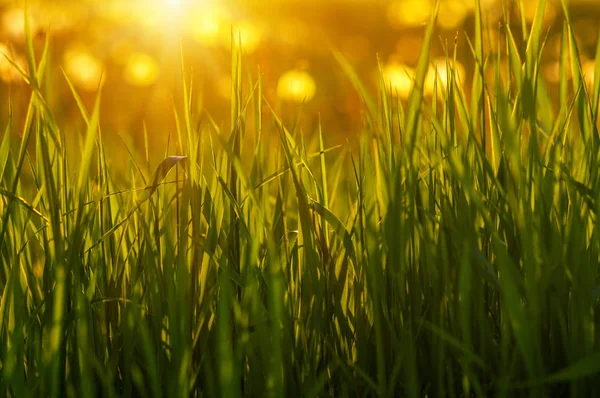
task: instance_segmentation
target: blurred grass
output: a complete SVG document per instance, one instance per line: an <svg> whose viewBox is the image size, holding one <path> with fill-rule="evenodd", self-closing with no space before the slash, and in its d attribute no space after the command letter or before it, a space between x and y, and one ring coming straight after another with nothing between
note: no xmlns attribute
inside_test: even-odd
<svg viewBox="0 0 600 398"><path fill-rule="evenodd" d="M340 69L354 85L362 102L360 134L341 146L330 146L326 125L309 126L282 118L263 92L271 83L243 67L239 39L232 35L231 118L227 128L196 106L195 86L182 49L182 86L172 111L177 128L157 162L145 128L143 147L128 147L129 158L119 158L103 136L100 91L90 111L65 73L84 128L67 132L57 121L45 96L51 83L46 74L53 67L49 43L37 54L31 34L26 35L27 68L20 70L29 85L28 113L20 132L9 116L0 147L0 375L0 391L7 396L501 396L594 396L600 392L600 292L597 202L600 198L598 125L599 73L591 84L584 77L578 42L573 32L566 2L559 58L561 83L556 94L540 72L547 39L543 26L545 2L540 1L530 26L523 17L517 34L508 20L499 28L499 55L485 51L485 29L479 1L468 43L475 66L469 93L457 71L457 44L446 47L444 74L433 81L431 97L424 94L435 33L436 12L432 12L414 72L407 103L398 100L380 68L379 92L373 93L343 54L335 53Z"/></svg>
<svg viewBox="0 0 600 398"><path fill-rule="evenodd" d="M150 139L166 143L164 131L175 131L173 116L163 110L171 107L173 95L180 95L179 39L183 40L188 65L193 68L195 112L209 111L217 121L229 119L230 110L230 26L240 31L244 46L244 64L254 72L259 64L264 81L280 83L266 85L263 92L287 124L296 117L297 104L305 100L300 121L316 127L318 112L331 140L344 144L347 135L357 135L360 130L360 104L343 74L330 73L338 67L330 53L330 44L348 59L369 89L375 91L380 79L373 57L378 54L386 76L394 86L405 86L400 96L407 97L410 78L398 78L403 68L414 69L428 16L433 7L434 0L342 1L338 2L256 1L233 2L218 0L191 1L181 0L181 8L171 5L177 0L113 1L82 0L77 2L61 0L29 0L34 43L40 52L46 35L52 36L52 68L48 69L45 97L63 129L83 128L78 113L62 80L61 66L75 85L87 107L92 107L99 79L103 75L103 125L106 142L122 145L116 133L124 135L131 145L143 145L140 126L146 122ZM457 62L459 73L471 75L475 67L464 31L472 32L475 26L474 0L442 0L434 39L431 46L431 59L441 64L445 57L444 43L453 41L458 30ZM538 0L524 3L522 19L517 1L486 0L483 4L483 47L491 54L497 52L498 26L504 13L511 15L511 26L518 41L522 39L521 21L532 22ZM585 74L591 75L600 15L598 8L586 1L572 0L569 5ZM0 51L7 52L21 65L25 65L24 30L22 14L23 0L0 4ZM562 26L560 0L549 0L543 28L550 30L541 71L553 89L558 81L557 47ZM14 122L20 127L25 117L27 89L18 74L0 57L0 79L7 84L0 85L0 108L6 109L9 96L15 100ZM433 70L429 70L425 94L430 97ZM470 78L464 89L470 90Z"/></svg>

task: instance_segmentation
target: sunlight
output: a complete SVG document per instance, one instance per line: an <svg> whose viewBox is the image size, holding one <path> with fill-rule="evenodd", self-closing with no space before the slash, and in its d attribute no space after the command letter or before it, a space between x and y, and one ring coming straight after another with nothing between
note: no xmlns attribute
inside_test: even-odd
<svg viewBox="0 0 600 398"><path fill-rule="evenodd" d="M159 15L156 16L164 18L167 20L172 20L169 22L175 22L179 23L181 21L175 21L176 19L179 20L183 15L186 8L188 2L185 0L158 0L158 6L155 12Z"/></svg>
<svg viewBox="0 0 600 398"><path fill-rule="evenodd" d="M316 84L314 79L310 74L305 71L299 70L290 70L282 75L278 81L277 90L277 94L281 99L297 103L307 102L313 99L316 92Z"/></svg>
<svg viewBox="0 0 600 398"><path fill-rule="evenodd" d="M168 7L172 8L173 9L177 9L181 8L183 4L183 0L165 0Z"/></svg>
<svg viewBox="0 0 600 398"><path fill-rule="evenodd" d="M176 32L180 30L187 15L192 7L192 2L188 0L152 0L139 9L138 17L144 26L155 28L160 28L163 33ZM198 2L194 2L195 7Z"/></svg>
<svg viewBox="0 0 600 398"><path fill-rule="evenodd" d="M64 61L65 72L76 86L88 91L93 91L97 89L99 84L106 77L103 74L103 65L102 61L89 51L87 49L74 46L66 51L63 57Z"/></svg>
<svg viewBox="0 0 600 398"><path fill-rule="evenodd" d="M154 83L157 79L160 71L157 63L152 56L144 53L134 53L129 58L126 63L123 76L125 81L132 86L145 87Z"/></svg>
<svg viewBox="0 0 600 398"><path fill-rule="evenodd" d="M23 56L17 55L4 43L0 42L0 80L6 83L15 82L22 82L23 80L17 69L13 67L13 66L7 57L18 64L22 68L27 68L25 60Z"/></svg>
<svg viewBox="0 0 600 398"><path fill-rule="evenodd" d="M406 65L395 62L391 62L384 67L382 71L384 78L384 82L393 95L398 96L403 99L407 99L412 87L412 81L414 73L413 69Z"/></svg>
<svg viewBox="0 0 600 398"><path fill-rule="evenodd" d="M0 0L0 397L115 396L259 397L264 396L399 396L422 397L499 396L600 397L600 0Z"/></svg>
<svg viewBox="0 0 600 398"><path fill-rule="evenodd" d="M187 26L190 33L193 38L204 45L211 46L216 46L222 44L222 42L230 38L231 16L227 9L223 7L213 6L200 9L196 9L191 12L187 21Z"/></svg>

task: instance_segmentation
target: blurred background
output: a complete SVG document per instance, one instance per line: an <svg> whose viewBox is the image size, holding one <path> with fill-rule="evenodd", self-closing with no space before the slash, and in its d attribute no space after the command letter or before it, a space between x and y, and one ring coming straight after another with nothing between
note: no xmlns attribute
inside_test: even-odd
<svg viewBox="0 0 600 398"><path fill-rule="evenodd" d="M416 62L425 26L434 4L434 0L249 0L243 1L202 0L29 0L31 26L38 57L47 35L51 37L51 68L48 73L46 95L60 125L76 132L83 130L83 123L63 75L67 74L90 107L100 85L103 91L101 116L103 133L119 136L133 145L140 143L144 121L151 138L160 147L174 130L173 106L181 107L181 47L185 58L186 70L193 78L196 115L208 114L225 127L230 125L231 57L230 52L231 34L241 37L244 50L245 78L262 76L264 96L285 119L291 121L297 117L299 104L303 103L301 116L308 130L315 126L319 113L329 142L341 142L360 129L360 100L331 52L339 51L347 58L370 89L376 94L378 82L378 59L396 96L405 101L410 88L410 73ZM446 48L451 54L456 41L460 74L465 76L465 86L470 81L473 68L469 45L466 39L474 30L474 0L442 0L432 54L431 77L426 91L431 92L435 63L443 77ZM570 0L570 5L587 79L593 79L595 49L599 32L600 0ZM0 1L0 50L25 68L24 1ZM15 120L22 120L31 93L24 81L4 57L0 61L0 123L2 132L8 116L8 100L12 99ZM516 0L482 0L486 30L484 39L487 51L491 54L497 52L499 28L505 12L509 14L517 35L521 30L519 9ZM557 83L562 13L560 1L549 0L544 23L549 32L542 74L552 84ZM538 2L525 1L523 12L526 20L531 23Z"/></svg>

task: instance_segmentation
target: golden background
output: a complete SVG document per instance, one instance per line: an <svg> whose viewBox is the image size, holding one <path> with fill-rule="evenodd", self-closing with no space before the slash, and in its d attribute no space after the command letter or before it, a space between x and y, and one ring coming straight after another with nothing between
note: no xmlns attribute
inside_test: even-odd
<svg viewBox="0 0 600 398"><path fill-rule="evenodd" d="M378 89L378 61L393 92L401 101L409 94L411 70L416 61L425 24L433 8L433 0L370 1L366 0L310 1L250 1L122 0L117 1L28 1L28 7L36 51L40 52L48 35L51 43L51 65L49 69L47 98L63 125L81 128L82 122L63 73L70 78L88 105L92 103L98 89L102 85L102 127L106 132L137 143L144 122L152 139L160 145L174 129L173 108L181 87L181 51L184 55L186 72L192 74L197 115L207 114L219 123L228 121L231 78L230 55L231 36L241 40L245 52L244 69L254 81L259 75L263 82L263 93L284 117L291 119L298 117L298 107L302 104L301 119L312 127L320 114L330 140L342 140L360 128L360 101L332 53L337 50L345 56L372 90ZM458 69L465 86L469 84L473 66L466 61L472 58L467 37L473 30L474 0L443 0L440 4L437 35L432 52L432 64L426 92L432 91L436 65L443 81L446 52L452 53L456 42L459 63ZM600 4L595 0L570 1L575 30L581 47L584 71L589 80L593 79L595 48L600 18ZM0 2L0 51L25 68L24 1ZM496 52L503 13L507 13L516 27L533 19L536 1L527 2L523 10L524 22L514 1L484 0L485 45L490 56ZM22 119L30 92L20 75L3 56L0 60L0 109L8 109L8 101L12 102L15 120ZM562 10L559 2L550 1L546 13L545 27L548 32L542 75L551 83L557 83ZM5 111L0 116L1 125L9 115Z"/></svg>

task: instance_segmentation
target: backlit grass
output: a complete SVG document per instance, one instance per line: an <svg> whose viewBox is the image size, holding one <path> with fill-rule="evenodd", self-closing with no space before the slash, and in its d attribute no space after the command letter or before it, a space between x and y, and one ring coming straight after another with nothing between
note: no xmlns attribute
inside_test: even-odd
<svg viewBox="0 0 600 398"><path fill-rule="evenodd" d="M178 128L163 160L149 159L149 144L132 151L129 159L114 159L102 136L101 93L88 111L65 73L80 111L85 131L63 131L44 98L50 61L48 45L38 58L28 35L28 71L20 70L32 89L26 123L20 132L9 118L0 146L0 392L8 396L199 396L430 396L591 396L600 393L600 235L596 228L600 197L598 114L600 95L600 58L592 85L587 85L565 3L560 69L561 83L556 90L538 74L545 43L542 0L532 24L513 36L514 20L500 26L500 54L484 53L481 10L477 7L475 32L467 32L476 68L467 83L455 70L456 48L448 44L445 71L433 85L434 99L424 96L435 15L427 28L408 100L399 101L382 74L380 92L368 93L348 61L336 52L340 72L346 73L364 102L362 132L342 146L328 146L327 132L321 125L312 131L280 118L263 97L261 75L242 66L241 50L232 45L231 119L226 130L207 114L195 114L193 88L182 56L183 87L174 112Z"/></svg>

